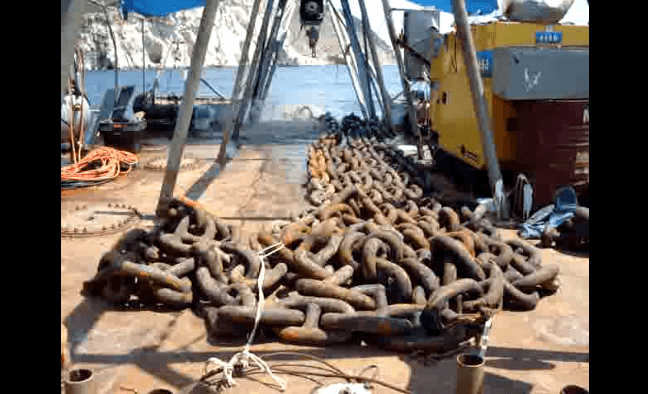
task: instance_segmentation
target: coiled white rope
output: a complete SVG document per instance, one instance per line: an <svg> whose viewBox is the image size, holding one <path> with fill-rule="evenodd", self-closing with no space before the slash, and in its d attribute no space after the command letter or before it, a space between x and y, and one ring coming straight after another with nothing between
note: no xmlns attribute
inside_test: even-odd
<svg viewBox="0 0 648 394"><path fill-rule="evenodd" d="M256 311L254 327L243 350L233 356L227 363L215 357L209 358L206 363L205 368L205 374L210 373L209 364L215 364L215 370L222 368L224 376L229 387L236 385L236 383L232 376L235 366L239 365L248 369L250 360L254 362L258 367L270 375L271 378L279 384L281 391L285 391L286 387L286 382L282 379L274 375L267 363L254 354L248 351L252 343L260 320L261 312L263 309L265 301L262 286L265 275L265 266L266 258L282 249L285 245L280 242L257 252L262 262L258 279L258 284L259 298Z"/></svg>

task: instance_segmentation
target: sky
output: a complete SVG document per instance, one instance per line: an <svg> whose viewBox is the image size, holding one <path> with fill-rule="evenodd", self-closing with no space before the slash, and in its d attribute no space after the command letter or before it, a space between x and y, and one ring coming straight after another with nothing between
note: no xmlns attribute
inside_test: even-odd
<svg viewBox="0 0 648 394"><path fill-rule="evenodd" d="M426 6L433 6L441 11L440 30L442 34L450 31L454 18L452 14L452 0L389 0L389 5L393 8L420 9ZM167 13L182 3L182 7L190 7L199 4L204 4L204 0L122 0L123 5L128 9L143 10L148 10L152 13ZM372 5L367 7L371 26L384 41L389 42L389 37L382 7L382 2L378 0L372 0L365 2ZM568 21L581 26L589 23L589 6L586 0L575 0L562 22ZM498 9L498 0L466 0L466 7L469 14L479 11L483 14L488 14ZM402 29L403 12L395 11L392 15L397 33ZM357 0L348 0L353 16L360 17L360 10ZM338 9L342 9L340 0L331 0ZM557 0L543 0L550 4L555 4Z"/></svg>

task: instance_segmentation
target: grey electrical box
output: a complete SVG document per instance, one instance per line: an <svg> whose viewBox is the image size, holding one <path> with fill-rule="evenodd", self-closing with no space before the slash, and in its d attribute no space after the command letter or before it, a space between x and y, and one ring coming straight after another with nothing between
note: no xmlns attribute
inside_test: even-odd
<svg viewBox="0 0 648 394"><path fill-rule="evenodd" d="M506 100L578 99L589 99L589 48L514 48L508 47L493 49L493 77L492 92Z"/></svg>
<svg viewBox="0 0 648 394"><path fill-rule="evenodd" d="M436 55L442 42L442 36L438 33L440 24L440 10L432 9L434 10L412 10L404 12L403 24L404 38L405 43L417 53L428 61L431 61ZM407 49L404 50L404 63L406 76L410 79L423 79L425 75L430 73L430 67L426 63L413 53Z"/></svg>

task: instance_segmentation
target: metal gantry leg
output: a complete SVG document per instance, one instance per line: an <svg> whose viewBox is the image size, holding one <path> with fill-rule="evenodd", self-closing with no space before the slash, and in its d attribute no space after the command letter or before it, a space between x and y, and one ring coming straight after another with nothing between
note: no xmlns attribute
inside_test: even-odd
<svg viewBox="0 0 648 394"><path fill-rule="evenodd" d="M263 102L267 98L267 94L269 90L272 79L276 70L277 64L278 54L284 44L287 34L284 32L278 40L273 41L273 45L274 47L273 51L274 57L267 79L262 89L260 98Z"/></svg>
<svg viewBox="0 0 648 394"><path fill-rule="evenodd" d="M241 89L240 83L245 72L245 67L246 67L249 55L249 48L252 38L254 34L254 28L257 16L260 6L260 0L255 0L252 9L247 29L246 38L242 50L238 68L232 94L231 96L232 100L237 100Z"/></svg>
<svg viewBox="0 0 648 394"><path fill-rule="evenodd" d="M375 43L372 36L368 33L368 41L371 57L373 61L376 77L380 91L380 96L382 97L383 111L383 115L387 126L391 132L392 127L391 116L392 111L391 106L391 100L386 88L382 72L382 68L377 53ZM369 20L364 0L358 0L362 14L363 26L365 26L364 31L372 32L371 26Z"/></svg>
<svg viewBox="0 0 648 394"><path fill-rule="evenodd" d="M86 0L62 0L61 3L61 101L67 91L70 67L73 65L74 47L76 33L80 25L81 17L84 11Z"/></svg>
<svg viewBox="0 0 648 394"><path fill-rule="evenodd" d="M258 40L247 77L245 88L244 95L238 107L238 112L234 126L234 131L232 137L234 140L238 139L239 131L247 113L256 83L260 66L259 62L262 49L264 51L269 21L273 10L274 0L269 0L265 10L265 12L260 31L260 36Z"/></svg>
<svg viewBox="0 0 648 394"><path fill-rule="evenodd" d="M358 67L358 72L360 84L365 98L370 119L375 118L375 110L371 96L368 76L364 55L360 47L356 33L352 14L349 5L348 0L341 0L343 12L346 22L347 33L350 40L351 45Z"/></svg>
<svg viewBox="0 0 648 394"><path fill-rule="evenodd" d="M226 165L226 149L230 136L230 131L234 130L237 115L239 110L240 100L241 83L246 68L249 55L249 48L253 35L261 0L255 0L252 9L247 29L246 38L242 49L241 56L231 97L232 105L228 108L228 112L226 118L223 136L217 160L221 168L224 169Z"/></svg>
<svg viewBox="0 0 648 394"><path fill-rule="evenodd" d="M273 37L271 50L272 56L271 67L261 87L260 98L263 102L265 100L273 77L276 70L278 57L280 51L283 47L287 35L287 31L291 20L297 7L297 0L288 0L288 2L284 8L279 31L279 38L275 39Z"/></svg>
<svg viewBox="0 0 648 394"><path fill-rule="evenodd" d="M419 160L423 158L422 146L417 125L416 111L413 105L409 82L406 80L403 62L397 43L397 38L392 17L391 16L391 8L389 4L389 0L382 0L383 9L392 45L398 66L401 79L403 83L403 91L406 102L406 108L409 118L409 123L413 129L412 131L417 137L418 135L417 142Z"/></svg>
<svg viewBox="0 0 648 394"><path fill-rule="evenodd" d="M218 6L221 0L207 0L205 5L200 23L198 35L194 46L188 78L185 82L185 92L181 103L172 141L169 151L166 170L155 215L161 218L172 200L181 160L185 145L192 114L195 94L202 74L202 69Z"/></svg>
<svg viewBox="0 0 648 394"><path fill-rule="evenodd" d="M365 118L368 118L368 112L365 104L366 102L358 79L357 68L355 65L354 57L350 55L347 50L350 46L344 33L342 17L339 14L330 0L327 3L329 9L331 20L340 48L340 50L343 55L352 83L362 113Z"/></svg>
<svg viewBox="0 0 648 394"><path fill-rule="evenodd" d="M253 92L250 114L250 120L253 124L257 122L260 115L262 103L262 91L268 79L269 73L275 58L276 38L283 18L287 0L279 0L275 13L275 17L269 34L266 41L265 47L261 54L259 73Z"/></svg>

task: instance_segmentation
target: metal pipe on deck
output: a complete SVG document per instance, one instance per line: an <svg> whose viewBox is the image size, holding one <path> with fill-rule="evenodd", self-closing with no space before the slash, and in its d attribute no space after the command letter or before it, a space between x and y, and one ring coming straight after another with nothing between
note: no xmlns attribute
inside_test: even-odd
<svg viewBox="0 0 648 394"><path fill-rule="evenodd" d="M462 43L463 56L469 78L472 95L486 161L491 190L495 198L501 205L496 207L504 219L508 219L509 211L508 202L505 197L497 194L503 190L503 183L497 159L497 153L493 138L490 118L484 93L483 83L477 61L476 52L469 24L465 7L465 0L453 0L452 2L456 26Z"/></svg>
<svg viewBox="0 0 648 394"><path fill-rule="evenodd" d="M206 0L201 19L197 37L194 47L188 78L185 82L185 92L180 107L174 131L173 139L169 149L167 165L156 212L156 217L162 217L173 197L173 193L176 183L181 160L185 145L192 114L195 94L201 77L203 64L214 23L216 11L221 0Z"/></svg>

